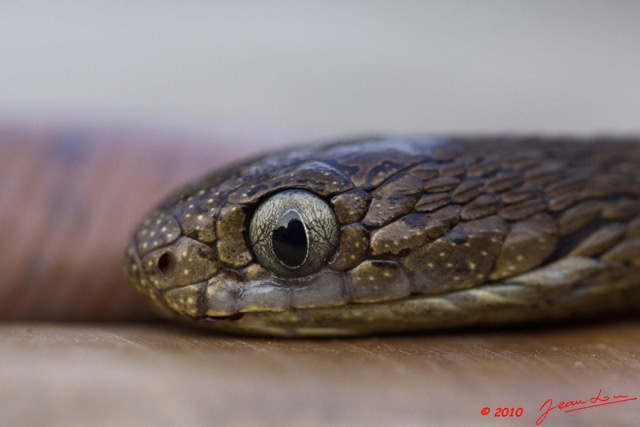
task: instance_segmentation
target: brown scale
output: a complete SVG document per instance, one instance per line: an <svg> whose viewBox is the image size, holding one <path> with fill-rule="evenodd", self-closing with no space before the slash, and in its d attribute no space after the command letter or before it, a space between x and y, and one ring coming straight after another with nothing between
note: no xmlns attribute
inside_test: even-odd
<svg viewBox="0 0 640 427"><path fill-rule="evenodd" d="M342 173L332 167L320 162L307 162L279 171L277 175L264 180L258 181L250 185L240 188L229 195L228 201L237 204L253 204L266 195L281 189L298 188L306 188L322 196L326 196L346 191L354 187L350 179Z"/></svg>
<svg viewBox="0 0 640 427"><path fill-rule="evenodd" d="M173 213L179 222L182 233L205 243L213 243L216 239L215 228L215 222L218 209L222 202L222 198L218 190L214 191L210 190L200 190L194 194L188 195L180 205L180 206L174 209Z"/></svg>
<svg viewBox="0 0 640 427"><path fill-rule="evenodd" d="M589 170L580 174L575 171L569 171L569 177L563 179L556 182L552 183L545 188L546 195L550 200L561 197L565 194L569 193L569 194L582 191L586 184L587 183L588 175L592 175L595 171Z"/></svg>
<svg viewBox="0 0 640 427"><path fill-rule="evenodd" d="M640 214L640 200L636 200L625 197L607 204L602 211L602 218L606 220L615 221L623 221L628 220Z"/></svg>
<svg viewBox="0 0 640 427"><path fill-rule="evenodd" d="M594 177L601 173L588 163L581 166L567 165L566 170L563 177L554 182L549 183L544 189L546 198L548 202L548 206L551 211L558 212L562 211L570 207L574 204L590 198L586 191L589 187L594 185Z"/></svg>
<svg viewBox="0 0 640 427"><path fill-rule="evenodd" d="M538 214L512 225L501 248L493 271L490 277L492 281L514 276L530 270L540 265L553 254L557 246L558 240L558 231L556 223L552 217L546 214Z"/></svg>
<svg viewBox="0 0 640 427"><path fill-rule="evenodd" d="M483 177L491 174L501 169L502 167L499 160L490 158L486 158L481 161L468 167L466 174L467 177Z"/></svg>
<svg viewBox="0 0 640 427"><path fill-rule="evenodd" d="M150 283L144 276L141 270L141 263L137 252L132 245L130 246L125 253L125 275L127 278L133 285L136 290L150 299L153 300L157 299L158 295L157 288Z"/></svg>
<svg viewBox="0 0 640 427"><path fill-rule="evenodd" d="M451 192L443 192L441 193L435 193L423 194L420 198L416 203L413 210L424 212L430 212L438 209L449 204L451 200Z"/></svg>
<svg viewBox="0 0 640 427"><path fill-rule="evenodd" d="M426 179L430 179L438 175L445 177L454 176L459 177L465 175L468 167L469 163L468 161L452 161L454 162L444 164L439 167L439 169L435 175L431 177L426 177Z"/></svg>
<svg viewBox="0 0 640 427"><path fill-rule="evenodd" d="M351 224L343 227L340 232L340 239L338 249L337 247L335 258L327 266L334 271L344 271L352 269L361 263L367 257L369 246L369 233L364 227L359 224Z"/></svg>
<svg viewBox="0 0 640 427"><path fill-rule="evenodd" d="M483 193L483 189L484 181L480 179L474 178L467 178L458 185L452 192L451 197L452 202L459 204L467 203Z"/></svg>
<svg viewBox="0 0 640 427"><path fill-rule="evenodd" d="M562 212L558 221L559 231L562 236L565 236L573 234L584 228L593 221L600 217L601 212L603 208L603 204L598 201L588 200L590 201L581 202Z"/></svg>
<svg viewBox="0 0 640 427"><path fill-rule="evenodd" d="M172 243L180 237L181 233L180 225L174 216L161 211L155 211L148 217L138 229L135 235L136 248L139 256L143 256L152 251Z"/></svg>
<svg viewBox="0 0 640 427"><path fill-rule="evenodd" d="M562 161L551 159L531 169L526 170L524 174L524 187L540 187L552 182L554 182L561 178L566 168L566 164Z"/></svg>
<svg viewBox="0 0 640 427"><path fill-rule="evenodd" d="M409 279L399 264L393 261L383 260L367 260L348 272L347 273L347 281L349 285L351 301L360 303L386 301L403 298L411 294L414 290ZM394 283L393 287L386 286L389 283Z"/></svg>
<svg viewBox="0 0 640 427"><path fill-rule="evenodd" d="M442 174L443 167L431 161L427 162L421 163L408 169L407 172L411 175L420 179L424 182L425 181L431 180Z"/></svg>
<svg viewBox="0 0 640 427"><path fill-rule="evenodd" d="M629 194L638 195L639 190L635 183L629 183L627 177L609 173L600 173L594 176L593 176L589 185L585 185L581 193L582 197L587 198L604 198Z"/></svg>
<svg viewBox="0 0 640 427"><path fill-rule="evenodd" d="M572 256L579 256L594 257L599 256L606 251L619 242L624 238L627 227L624 224L614 223L603 226L592 233L586 238L577 244L577 246L568 254Z"/></svg>
<svg viewBox="0 0 640 427"><path fill-rule="evenodd" d="M359 189L355 189L338 194L331 199L331 204L338 220L342 224L350 224L361 221L367 213L371 199L370 194Z"/></svg>
<svg viewBox="0 0 640 427"><path fill-rule="evenodd" d="M435 193L449 191L456 189L459 185L461 181L460 178L455 177L451 176L445 176L432 179L425 182L423 188L424 192L429 193Z"/></svg>
<svg viewBox="0 0 640 427"><path fill-rule="evenodd" d="M540 198L543 196L542 189L538 188L532 188L518 187L516 188L510 189L505 192L500 194L501 199L505 205L511 205L521 203L526 201L532 198Z"/></svg>
<svg viewBox="0 0 640 427"><path fill-rule="evenodd" d="M488 179L484 182L484 190L490 192L496 193L500 193L522 184L524 181L524 177L522 173L518 171L506 170L507 171L498 172L495 176Z"/></svg>
<svg viewBox="0 0 640 427"><path fill-rule="evenodd" d="M233 267L244 267L254 259L246 245L245 234L247 215L247 208L242 205L226 205L221 209L217 225L217 234L219 238L216 246L219 259L224 263Z"/></svg>
<svg viewBox="0 0 640 427"><path fill-rule="evenodd" d="M505 207L498 212L499 216L505 220L510 221L520 221L542 211L546 210L547 206L546 201L541 197L533 197L533 198L511 205Z"/></svg>
<svg viewBox="0 0 640 427"><path fill-rule="evenodd" d="M459 221L460 215L460 207L457 205L450 205L439 210L429 213L413 213L405 216L396 221L374 231L371 238L371 251L373 256L382 256L390 254L397 255L408 250L422 246L428 241L432 241L441 236L449 229Z"/></svg>
<svg viewBox="0 0 640 427"><path fill-rule="evenodd" d="M550 211L555 212L560 212L570 207L575 204L588 198L582 191L576 191L578 192L564 193L561 195L557 196L552 199L548 201L548 206Z"/></svg>
<svg viewBox="0 0 640 427"><path fill-rule="evenodd" d="M416 292L435 293L473 287L486 281L491 271L509 230L508 225L502 220L494 215L483 219L459 223L442 237L430 243L413 249L401 262L406 271L410 272Z"/></svg>
<svg viewBox="0 0 640 427"><path fill-rule="evenodd" d="M463 207L461 211L461 218L464 220L472 220L481 218L495 214L501 211L503 204L499 196L494 193L484 193L472 200Z"/></svg>
<svg viewBox="0 0 640 427"><path fill-rule="evenodd" d="M525 145L519 146L517 152L513 153L512 157L506 159L501 162L505 170L510 170L522 172L539 166L544 160L543 153L539 150L531 150Z"/></svg>
<svg viewBox="0 0 640 427"><path fill-rule="evenodd" d="M635 237L622 241L601 256L603 260L616 262L630 265L637 268L640 267L640 237Z"/></svg>
<svg viewBox="0 0 640 427"><path fill-rule="evenodd" d="M371 193L371 201L368 212L362 222L367 226L373 226L378 227L387 223L409 212L417 201L422 193L422 184L423 180L408 173L400 173L391 178Z"/></svg>
<svg viewBox="0 0 640 427"><path fill-rule="evenodd" d="M349 176L355 186L364 190L369 191L377 187L389 178L405 168L422 162L428 159L426 155L419 152L410 145L387 142L378 143L372 142L354 146L348 145L332 148L321 154L319 158L343 173Z"/></svg>
<svg viewBox="0 0 640 427"><path fill-rule="evenodd" d="M640 237L640 216L629 222L627 232L629 237Z"/></svg>
<svg viewBox="0 0 640 427"><path fill-rule="evenodd" d="M419 141L423 143L427 142L427 144L430 148L427 153L430 159L438 162L447 163L452 163L465 157L463 148L455 143L448 143L449 141L437 138L434 140L433 138L426 141L423 138ZM472 156L466 155L468 163L474 163L475 161ZM435 142L437 145L430 145Z"/></svg>
<svg viewBox="0 0 640 427"><path fill-rule="evenodd" d="M204 315L202 308L201 310L203 296L207 290L207 283L200 283L168 290L164 295L164 299L169 307L175 310L185 314L190 317L195 318Z"/></svg>

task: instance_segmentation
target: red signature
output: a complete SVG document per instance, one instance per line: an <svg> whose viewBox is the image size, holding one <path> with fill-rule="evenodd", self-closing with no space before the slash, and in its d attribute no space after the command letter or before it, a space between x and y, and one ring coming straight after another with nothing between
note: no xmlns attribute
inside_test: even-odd
<svg viewBox="0 0 640 427"><path fill-rule="evenodd" d="M602 389L600 389L596 395L584 400L572 400L560 402L555 406L552 399L547 399L538 410L543 412L536 421L536 425L540 425L545 421L548 414L555 409L564 410L565 413L591 408L608 405L637 400L637 397L631 397L624 395L616 395L610 396L606 395L602 395Z"/></svg>

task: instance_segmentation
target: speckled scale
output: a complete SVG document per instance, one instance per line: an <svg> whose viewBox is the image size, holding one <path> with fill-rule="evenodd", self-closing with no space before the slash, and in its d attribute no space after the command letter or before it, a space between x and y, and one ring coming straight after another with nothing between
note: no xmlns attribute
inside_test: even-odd
<svg viewBox="0 0 640 427"><path fill-rule="evenodd" d="M428 213L411 213L401 218L394 222L377 229L372 233L370 248L373 256L381 256L389 254L397 255L412 249L423 246L425 242L430 241L442 236L443 234L460 220L460 207L457 205L450 205L437 211Z"/></svg>
<svg viewBox="0 0 640 427"><path fill-rule="evenodd" d="M491 280L496 280L514 276L530 270L540 265L553 254L557 246L559 235L556 221L548 214L539 214L515 223L511 226L498 255L494 269L491 275Z"/></svg>
<svg viewBox="0 0 640 427"><path fill-rule="evenodd" d="M331 270L338 271L347 271L359 265L366 257L368 253L369 243L369 233L361 224L352 224L342 227L340 233L340 242L334 258L328 265Z"/></svg>
<svg viewBox="0 0 640 427"><path fill-rule="evenodd" d="M200 190L194 194L187 196L181 204L173 209L173 214L179 223L183 233L189 235L202 242L211 243L216 240L215 223L218 212L218 207L222 199L219 194L205 190Z"/></svg>
<svg viewBox="0 0 640 427"><path fill-rule="evenodd" d="M362 222L367 226L373 226L378 227L388 223L394 219L409 212L413 207L422 193L422 186L423 180L408 173L403 172L395 175L371 193L371 201L368 212Z"/></svg>
<svg viewBox="0 0 640 427"><path fill-rule="evenodd" d="M198 284L190 285L172 289L169 289L164 295L164 300L169 307L174 310L183 313L188 316L193 317L203 316L202 303L203 295L206 293L207 289L206 283L200 283Z"/></svg>
<svg viewBox="0 0 640 427"><path fill-rule="evenodd" d="M364 218L368 211L371 200L370 194L360 189L354 189L339 194L331 199L331 203L338 220L342 224L350 224L361 221Z"/></svg>
<svg viewBox="0 0 640 427"><path fill-rule="evenodd" d="M347 273L347 277L351 301L359 303L367 303L394 300L406 297L411 294L413 290L410 280L403 269L395 261L379 260L368 260L363 262L352 270ZM390 283L394 283L392 287L387 286Z"/></svg>
<svg viewBox="0 0 640 427"><path fill-rule="evenodd" d="M148 217L137 230L134 238L135 240L137 255L142 256L152 251L172 243L180 237L181 233L180 225L173 215L158 210L151 213Z"/></svg>
<svg viewBox="0 0 640 427"><path fill-rule="evenodd" d="M412 276L416 290L422 293L437 293L460 289L470 288L486 281L490 273L508 231L508 225L498 217L493 216L479 220L460 223L443 236L429 244L414 249L402 260L402 265Z"/></svg>
<svg viewBox="0 0 640 427"><path fill-rule="evenodd" d="M229 204L222 207L216 226L216 232L219 238L216 244L219 260L228 265L234 267L241 267L247 265L253 258L250 251L246 243L245 235L248 210L245 206L236 204Z"/></svg>

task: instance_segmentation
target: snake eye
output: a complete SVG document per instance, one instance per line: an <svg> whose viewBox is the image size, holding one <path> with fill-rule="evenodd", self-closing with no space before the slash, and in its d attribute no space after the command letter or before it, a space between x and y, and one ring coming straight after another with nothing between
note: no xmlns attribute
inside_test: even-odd
<svg viewBox="0 0 640 427"><path fill-rule="evenodd" d="M286 190L268 198L257 208L251 219L249 227L249 240L258 261L267 269L277 275L290 278L306 276L319 270L335 251L338 243L338 224L332 209L319 197L309 192L301 190Z"/></svg>

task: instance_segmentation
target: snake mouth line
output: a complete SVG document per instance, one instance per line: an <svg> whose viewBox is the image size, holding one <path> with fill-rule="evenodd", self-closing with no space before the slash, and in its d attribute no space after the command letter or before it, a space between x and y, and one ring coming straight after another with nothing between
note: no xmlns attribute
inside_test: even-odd
<svg viewBox="0 0 640 427"><path fill-rule="evenodd" d="M201 320L206 321L213 321L213 322L226 320L227 321L237 321L244 317L245 313L239 312L234 314L225 316L206 316L202 318L201 319Z"/></svg>

